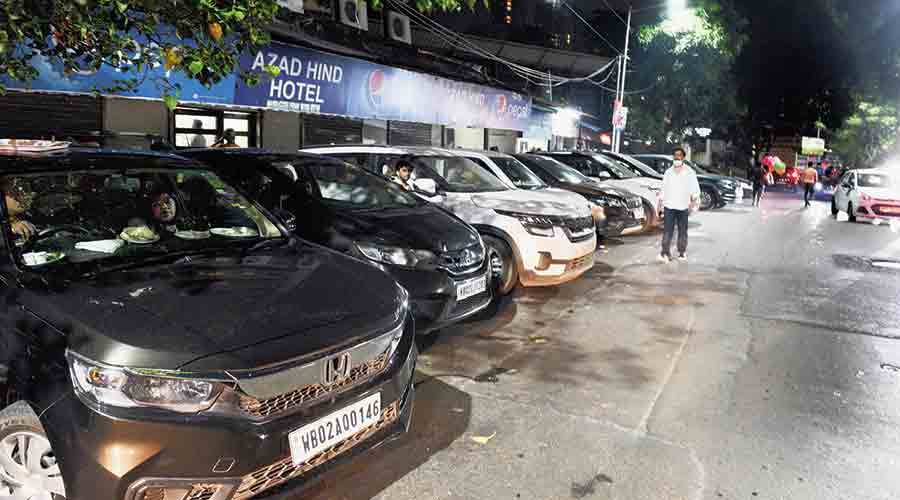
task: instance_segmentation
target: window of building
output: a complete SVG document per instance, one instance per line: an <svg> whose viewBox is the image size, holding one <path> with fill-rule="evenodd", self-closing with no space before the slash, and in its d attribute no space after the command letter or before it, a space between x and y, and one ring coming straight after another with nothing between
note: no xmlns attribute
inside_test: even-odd
<svg viewBox="0 0 900 500"><path fill-rule="evenodd" d="M202 147L209 147L216 143L222 136L225 130L230 129L235 132L235 142L242 147L257 147L257 115L253 113L240 112L225 110L190 108L177 108L174 113L174 130L175 146L179 148Z"/></svg>

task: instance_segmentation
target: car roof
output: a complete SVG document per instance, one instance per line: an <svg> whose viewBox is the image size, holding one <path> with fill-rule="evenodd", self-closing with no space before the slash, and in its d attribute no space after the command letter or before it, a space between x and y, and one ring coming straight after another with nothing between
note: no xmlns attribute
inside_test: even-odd
<svg viewBox="0 0 900 500"><path fill-rule="evenodd" d="M194 167L203 167L194 161L171 153L136 150L122 150L75 147L40 153L0 153L0 174L15 172L33 172L52 170L68 170L103 169L129 167L177 168Z"/></svg>
<svg viewBox="0 0 900 500"><path fill-rule="evenodd" d="M294 152L281 152L258 148L189 148L191 149L179 150L177 154L190 158L206 159L217 158L230 158L253 157L265 156L269 157L313 160L333 162L338 160L322 155L302 151Z"/></svg>
<svg viewBox="0 0 900 500"><path fill-rule="evenodd" d="M505 153L497 151L471 149L459 148L451 150L452 152L457 153L461 156L467 156L478 155L483 156L489 158L509 158L513 157L512 155Z"/></svg>
<svg viewBox="0 0 900 500"><path fill-rule="evenodd" d="M353 154L355 153L376 154L413 155L424 156L455 156L453 150L449 149L431 146L406 146L384 145L331 145L306 148L299 151L308 153L329 154L337 154L342 153Z"/></svg>

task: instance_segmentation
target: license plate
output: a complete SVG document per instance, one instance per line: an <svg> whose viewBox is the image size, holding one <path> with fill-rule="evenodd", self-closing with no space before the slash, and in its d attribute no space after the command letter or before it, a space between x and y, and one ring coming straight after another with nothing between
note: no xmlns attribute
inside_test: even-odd
<svg viewBox="0 0 900 500"><path fill-rule="evenodd" d="M377 393L352 405L346 407L314 422L292 432L288 436L292 459L294 465L299 465L309 460L329 448L378 422L381 415L381 395Z"/></svg>
<svg viewBox="0 0 900 500"><path fill-rule="evenodd" d="M637 208L633 210L633 217L636 219L640 219L644 218L644 209L642 206L641 208Z"/></svg>
<svg viewBox="0 0 900 500"><path fill-rule="evenodd" d="M486 275L467 280L457 283L456 288L457 301L461 301L485 291L487 287L486 279Z"/></svg>

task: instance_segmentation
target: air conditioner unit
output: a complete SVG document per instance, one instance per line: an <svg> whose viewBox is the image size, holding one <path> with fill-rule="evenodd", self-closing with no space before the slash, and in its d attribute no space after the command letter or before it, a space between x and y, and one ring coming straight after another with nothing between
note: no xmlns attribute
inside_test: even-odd
<svg viewBox="0 0 900 500"><path fill-rule="evenodd" d="M304 13L304 0L277 0L277 4L282 7L290 11L297 13Z"/></svg>
<svg viewBox="0 0 900 500"><path fill-rule="evenodd" d="M412 37L410 19L408 16L394 11L387 11L385 26L385 36L391 40L408 44L412 44Z"/></svg>
<svg viewBox="0 0 900 500"><path fill-rule="evenodd" d="M354 27L360 30L368 31L367 8L366 0L338 0L338 11L339 21L343 24Z"/></svg>

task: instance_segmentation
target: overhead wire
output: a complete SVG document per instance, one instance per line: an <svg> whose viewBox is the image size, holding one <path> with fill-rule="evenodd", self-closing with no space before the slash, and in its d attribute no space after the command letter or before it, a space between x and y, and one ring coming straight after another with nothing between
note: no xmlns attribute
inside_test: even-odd
<svg viewBox="0 0 900 500"><path fill-rule="evenodd" d="M629 23L620 15L618 13L610 4L607 0L603 0L604 3L611 12L627 27L629 26Z"/></svg>
<svg viewBox="0 0 900 500"><path fill-rule="evenodd" d="M581 15L577 10L572 7L569 3L564 0L561 0L562 4L566 6L573 14L595 34L608 45L617 53L622 56L622 53L617 47L598 31L585 19Z"/></svg>

